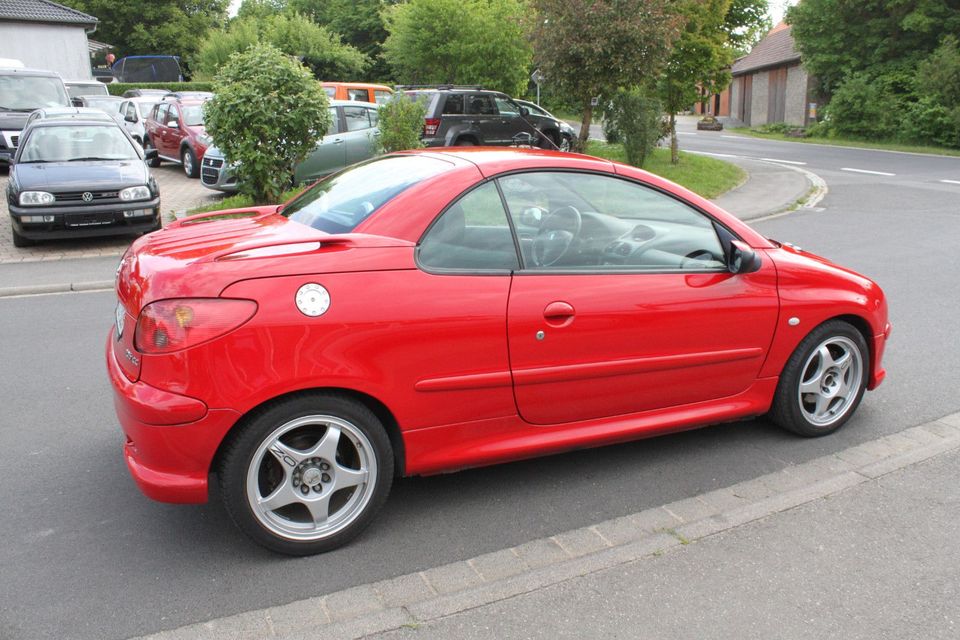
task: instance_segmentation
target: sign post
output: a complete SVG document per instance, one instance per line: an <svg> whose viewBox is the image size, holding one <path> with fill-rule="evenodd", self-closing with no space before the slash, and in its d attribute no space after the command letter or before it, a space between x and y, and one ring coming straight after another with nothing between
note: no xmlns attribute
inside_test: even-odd
<svg viewBox="0 0 960 640"><path fill-rule="evenodd" d="M530 76L532 81L536 84L537 88L537 93L536 102L539 107L540 103L540 85L545 78L538 67Z"/></svg>

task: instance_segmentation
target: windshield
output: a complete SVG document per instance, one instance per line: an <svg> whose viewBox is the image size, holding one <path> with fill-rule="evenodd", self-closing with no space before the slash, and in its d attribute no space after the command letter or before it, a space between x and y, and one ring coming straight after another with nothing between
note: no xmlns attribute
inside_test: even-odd
<svg viewBox="0 0 960 640"><path fill-rule="evenodd" d="M139 156L134 147L117 125L91 125L80 125L36 127L31 130L22 148L19 163L53 162L67 162L89 160L138 160Z"/></svg>
<svg viewBox="0 0 960 640"><path fill-rule="evenodd" d="M449 169L452 165L444 160L423 156L390 156L359 164L331 177L305 192L282 211L282 215L292 220L331 234L348 233L381 207L409 187Z"/></svg>
<svg viewBox="0 0 960 640"><path fill-rule="evenodd" d="M4 75L0 77L0 111L16 111L29 112L39 108L59 106L68 107L70 103L62 82L59 78L44 76Z"/></svg>
<svg viewBox="0 0 960 640"><path fill-rule="evenodd" d="M184 122L186 126L204 126L203 114L203 110L201 105L182 106L182 114Z"/></svg>
<svg viewBox="0 0 960 640"><path fill-rule="evenodd" d="M73 98L84 96L102 95L105 96L109 95L106 85L101 83L85 85L68 85L67 90L70 97Z"/></svg>

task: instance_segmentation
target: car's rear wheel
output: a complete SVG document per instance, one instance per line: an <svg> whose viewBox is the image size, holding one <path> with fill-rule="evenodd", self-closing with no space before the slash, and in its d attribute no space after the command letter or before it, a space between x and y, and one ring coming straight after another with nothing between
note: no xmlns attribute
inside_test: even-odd
<svg viewBox="0 0 960 640"><path fill-rule="evenodd" d="M199 178L199 166L197 162L196 156L191 148L186 145L181 152L181 161L185 174L190 178Z"/></svg>
<svg viewBox="0 0 960 640"><path fill-rule="evenodd" d="M310 555L339 547L358 535L371 521L388 496L393 476L393 455L389 439L380 421L367 407L340 395L312 394L289 399L252 415L223 452L220 467L220 490L227 510L238 527L256 542L276 552L292 555Z"/></svg>
<svg viewBox="0 0 960 640"><path fill-rule="evenodd" d="M543 132L540 138L538 146L543 149L552 150L556 150L560 148L560 144L558 140L558 136L552 132Z"/></svg>
<svg viewBox="0 0 960 640"><path fill-rule="evenodd" d="M835 320L824 323L812 331L798 346L788 361L780 378L769 417L779 425L800 435L811 437L827 435L836 431L852 416L862 399L869 369L869 351L865 340L858 330L846 322Z"/></svg>
<svg viewBox="0 0 960 640"><path fill-rule="evenodd" d="M34 245L35 241L27 238L19 234L16 230L12 230L12 238L14 246L20 248L29 247Z"/></svg>
<svg viewBox="0 0 960 640"><path fill-rule="evenodd" d="M455 141L454 146L476 146L476 142L474 140L467 138L459 138Z"/></svg>
<svg viewBox="0 0 960 640"><path fill-rule="evenodd" d="M161 161L159 157L160 156L156 156L151 159L146 160L147 165L152 168L160 167ZM148 136L144 141L143 148L145 153L151 149L156 150L152 142Z"/></svg>

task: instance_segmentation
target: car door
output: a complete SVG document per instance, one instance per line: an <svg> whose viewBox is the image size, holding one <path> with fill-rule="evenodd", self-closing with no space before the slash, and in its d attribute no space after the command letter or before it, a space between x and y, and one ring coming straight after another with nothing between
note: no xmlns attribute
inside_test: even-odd
<svg viewBox="0 0 960 640"><path fill-rule="evenodd" d="M345 129L343 134L345 150L345 163L349 165L370 158L375 154L376 136L380 134L376 128L377 110L361 106L343 106L342 110Z"/></svg>
<svg viewBox="0 0 960 640"><path fill-rule="evenodd" d="M166 120L169 103L159 103L155 107L148 125L148 131L152 144L159 154L165 154L162 150L163 146L163 138L166 127Z"/></svg>
<svg viewBox="0 0 960 640"><path fill-rule="evenodd" d="M499 180L517 233L523 262L511 285L507 327L515 396L520 416L532 424L553 424L655 410L735 396L749 388L758 375L773 334L778 311L775 268L767 259L755 274L732 274L725 266L724 243L733 237L701 212L671 196L623 178L599 174L543 171L509 176Z"/></svg>
<svg viewBox="0 0 960 640"><path fill-rule="evenodd" d="M476 132L479 137L479 143L483 145L504 145L509 143L504 137L504 128L500 122L500 117L491 94L485 93L475 93L464 95L464 105L465 121L469 126L471 130Z"/></svg>
<svg viewBox="0 0 960 640"><path fill-rule="evenodd" d="M179 105L171 103L168 110L164 141L164 155L174 159L179 160L180 141L186 136L186 132L184 128Z"/></svg>
<svg viewBox="0 0 960 640"><path fill-rule="evenodd" d="M312 182L322 177L338 170L346 165L346 141L342 131L343 127L339 107L331 106L329 110L331 122L328 132L317 144L312 152L295 169L294 179L298 183Z"/></svg>
<svg viewBox="0 0 960 640"><path fill-rule="evenodd" d="M519 106L514 103L505 96L493 96L498 112L498 118L495 125L497 139L501 141L500 144L526 143L535 144L537 137L535 130L520 116Z"/></svg>

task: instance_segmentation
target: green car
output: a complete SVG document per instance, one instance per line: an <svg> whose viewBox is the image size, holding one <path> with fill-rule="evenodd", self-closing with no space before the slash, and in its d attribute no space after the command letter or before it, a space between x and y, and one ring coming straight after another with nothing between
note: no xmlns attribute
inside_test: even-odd
<svg viewBox="0 0 960 640"><path fill-rule="evenodd" d="M338 100L330 100L331 125L328 134L323 137L306 159L295 168L294 180L298 184L313 182L350 165L373 157L376 152L375 140L379 133L377 126L378 116L377 105L373 103ZM205 187L222 192L233 193L238 191L238 180L231 165L216 146L211 146L205 152L201 166L201 182Z"/></svg>

